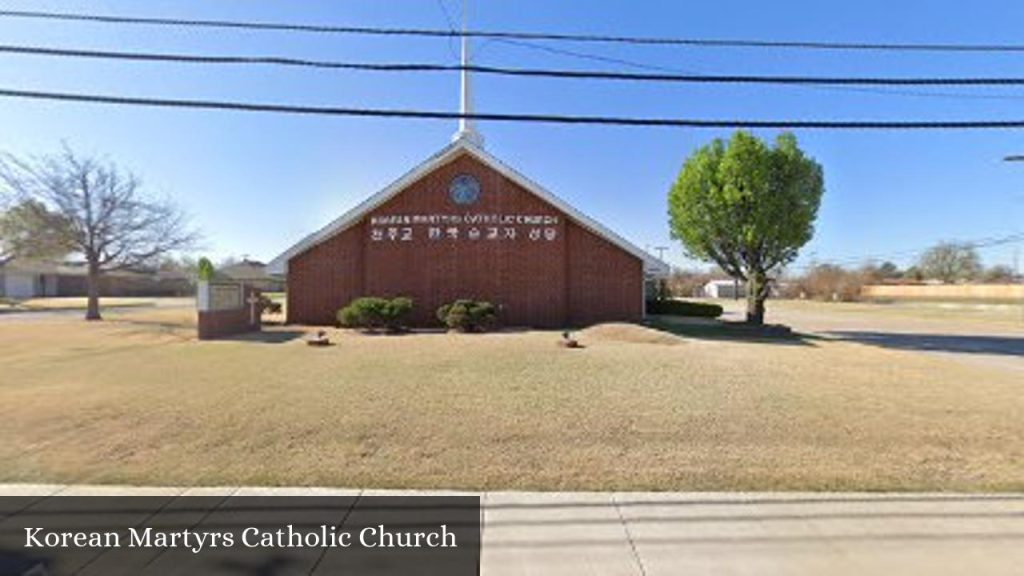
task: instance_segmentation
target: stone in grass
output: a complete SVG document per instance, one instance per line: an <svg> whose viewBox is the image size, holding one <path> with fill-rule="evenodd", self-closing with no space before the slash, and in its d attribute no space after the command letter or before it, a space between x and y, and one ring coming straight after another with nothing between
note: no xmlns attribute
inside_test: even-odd
<svg viewBox="0 0 1024 576"><path fill-rule="evenodd" d="M328 346L331 344L326 332L327 331L322 330L318 330L315 336L307 341L307 344L311 346Z"/></svg>
<svg viewBox="0 0 1024 576"><path fill-rule="evenodd" d="M570 348L581 348L583 347L576 339L572 338L571 333L567 331L562 333L562 337L558 343L559 347Z"/></svg>

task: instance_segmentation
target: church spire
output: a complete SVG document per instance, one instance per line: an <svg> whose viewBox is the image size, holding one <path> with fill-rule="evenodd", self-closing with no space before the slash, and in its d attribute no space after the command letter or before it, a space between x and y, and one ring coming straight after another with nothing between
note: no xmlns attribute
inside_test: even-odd
<svg viewBox="0 0 1024 576"><path fill-rule="evenodd" d="M472 82L471 74L467 68L471 64L470 45L470 40L466 33L468 17L468 0L463 0L461 46L460 97L460 113L464 115L472 114L474 110L473 105ZM462 117L459 122L459 128L453 137L453 142L464 139L477 146L482 147L484 143L484 138L476 129L476 124L474 120Z"/></svg>

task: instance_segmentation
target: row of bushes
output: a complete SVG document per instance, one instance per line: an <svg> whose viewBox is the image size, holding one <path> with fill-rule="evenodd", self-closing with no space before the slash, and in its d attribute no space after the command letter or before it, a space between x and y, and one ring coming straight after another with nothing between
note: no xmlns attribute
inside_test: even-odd
<svg viewBox="0 0 1024 576"><path fill-rule="evenodd" d="M406 328L408 318L413 309L413 300L404 296L391 299L376 297L364 297L356 299L337 312L337 320L344 327L364 329L373 331L383 329L389 332L400 332ZM481 332L497 325L498 315L497 307L489 302L461 299L452 303L441 306L436 313L438 320L449 328L465 332Z"/></svg>
<svg viewBox="0 0 1024 576"><path fill-rule="evenodd" d="M716 304L669 299L647 300L646 309L648 314L716 318L722 315L723 311L722 306Z"/></svg>
<svg viewBox="0 0 1024 576"><path fill-rule="evenodd" d="M372 331L383 330L390 332L399 332L405 329L414 305L412 299L405 297L389 299L377 297L363 297L356 299L337 312L337 320L343 327L363 329ZM491 302L461 299L440 307L436 312L437 319L446 327L463 332L482 332L495 327L498 322L498 308ZM647 314L716 318L723 313L722 305L667 299L655 299L646 302Z"/></svg>

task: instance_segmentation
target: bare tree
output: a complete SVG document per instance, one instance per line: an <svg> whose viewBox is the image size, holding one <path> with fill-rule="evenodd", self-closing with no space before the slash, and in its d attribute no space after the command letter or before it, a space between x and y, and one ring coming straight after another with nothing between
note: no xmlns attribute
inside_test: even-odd
<svg viewBox="0 0 1024 576"><path fill-rule="evenodd" d="M1016 275L1014 269L1006 265L996 265L984 271L983 280L988 283L1011 283L1015 281Z"/></svg>
<svg viewBox="0 0 1024 576"><path fill-rule="evenodd" d="M62 228L57 235L65 240L70 253L75 253L84 259L87 271L88 301L86 320L99 320L100 277L111 271L154 266L165 254L192 248L200 237L189 225L187 216L169 200L156 200L141 194L141 182L132 174L118 169L114 164L93 158L78 156L65 146L61 154L26 160L7 154L0 157L0 184L3 194L24 205L37 206L48 218L35 220L35 225L25 229L29 235L36 235L40 241L55 234L54 225ZM32 246L32 237L22 238L22 246Z"/></svg>
<svg viewBox="0 0 1024 576"><path fill-rule="evenodd" d="M917 264L925 277L939 280L945 283L974 280L982 271L981 259L976 249L972 245L952 242L943 242L933 247L924 253Z"/></svg>

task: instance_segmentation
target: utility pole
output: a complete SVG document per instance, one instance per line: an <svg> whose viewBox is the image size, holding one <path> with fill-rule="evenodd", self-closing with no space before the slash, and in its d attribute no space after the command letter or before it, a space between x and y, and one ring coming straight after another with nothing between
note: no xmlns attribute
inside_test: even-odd
<svg viewBox="0 0 1024 576"><path fill-rule="evenodd" d="M1024 286L1024 277L1021 277L1020 272L1020 268L1019 255L1020 249L1018 246L1014 251L1014 263L1015 279ZM1008 155L1003 158L1003 162L1024 162L1024 155L1018 154ZM1024 298L1022 298L1022 320L1024 320Z"/></svg>
<svg viewBox="0 0 1024 576"><path fill-rule="evenodd" d="M662 246L656 246L655 245L654 250L658 252L659 261L660 260L664 262L664 254L669 248L670 247Z"/></svg>

